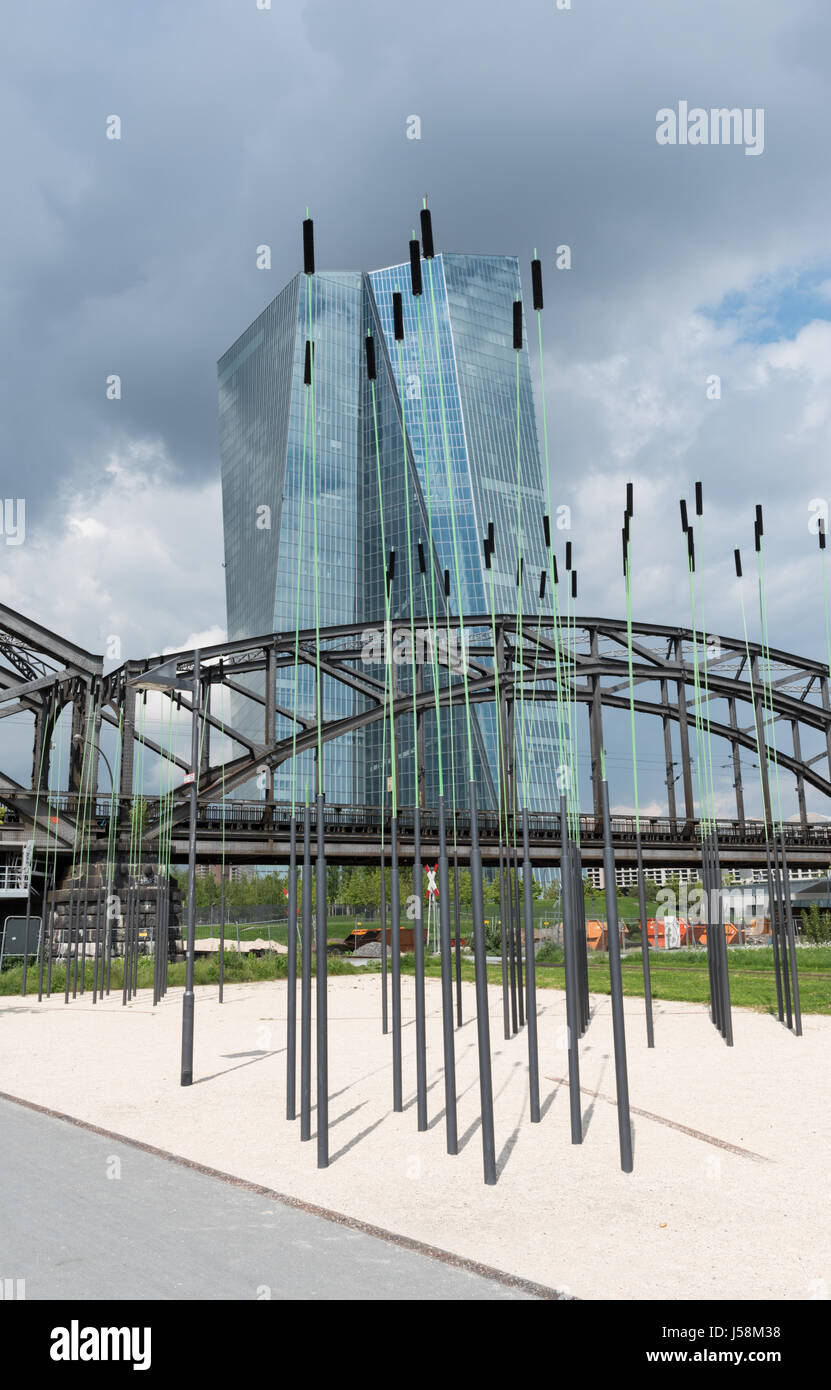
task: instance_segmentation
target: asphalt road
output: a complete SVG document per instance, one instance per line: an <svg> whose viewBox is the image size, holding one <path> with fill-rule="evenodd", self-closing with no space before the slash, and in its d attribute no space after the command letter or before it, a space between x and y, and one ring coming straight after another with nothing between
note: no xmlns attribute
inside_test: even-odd
<svg viewBox="0 0 831 1390"><path fill-rule="evenodd" d="M324 1300L538 1301L534 1292L513 1287L188 1168L170 1160L7 1101L0 1101L0 1280L25 1280L25 1299Z"/></svg>

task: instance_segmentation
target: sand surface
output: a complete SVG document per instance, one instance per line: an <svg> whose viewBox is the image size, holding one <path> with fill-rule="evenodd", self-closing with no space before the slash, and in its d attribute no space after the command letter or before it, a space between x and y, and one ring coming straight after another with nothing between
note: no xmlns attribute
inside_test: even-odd
<svg viewBox="0 0 831 1390"><path fill-rule="evenodd" d="M451 1158L445 1152L440 983L427 980L429 1129L416 1132L413 979L403 979L404 1113L392 1114L391 1040L380 1030L380 976L330 980L330 1167L318 1170L315 1141L300 1143L298 1123L284 1119L286 983L227 985L222 1007L213 988L197 989L193 1087L178 1086L182 990L172 990L156 1009L144 991L125 1009L118 995L93 1006L89 995L69 1003L4 998L0 1004L0 1090L282 1192L583 1298L827 1298L831 1289L831 1224L827 1188L831 1135L831 1017L807 1016L801 1040L766 1015L734 1009L735 1048L727 1049L701 1005L656 1003L656 1048L646 1049L642 1000L625 1001L630 1085L633 1113L635 1172L620 1172L610 999L592 996L593 1017L580 1048L584 1143L570 1143L564 994L550 989L540 993L539 1024L542 1122L532 1126L528 1117L526 1032L504 1041L500 991L490 989L498 1184L486 1188L483 1177L473 985L464 985L465 1024L456 1034L461 1153Z"/></svg>

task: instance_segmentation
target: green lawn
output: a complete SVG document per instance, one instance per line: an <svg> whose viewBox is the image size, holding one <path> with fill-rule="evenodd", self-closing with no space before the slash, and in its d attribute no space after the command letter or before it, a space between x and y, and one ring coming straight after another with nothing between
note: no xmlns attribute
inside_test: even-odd
<svg viewBox="0 0 831 1390"><path fill-rule="evenodd" d="M651 954L652 995L657 999L706 1003L710 995L705 951L687 951ZM770 948L728 950L732 1004L775 1013L776 997ZM831 947L802 947L798 952L800 994L803 1013L831 1014ZM228 983L285 978L288 964L286 956L238 956L234 950L226 953L225 978ZM547 947L537 969L538 989L563 989L564 981L560 948ZM622 961L623 989L627 996L643 996L641 954L635 950ZM608 959L595 956L590 959L589 980L592 993L610 993ZM348 958L328 957L330 975L379 974L381 967L377 960L360 967L352 965ZM219 960L215 957L195 962L195 980L198 985L217 985L219 977ZM22 980L21 964L0 972L0 995L20 995ZM152 988L152 958L140 958L138 968L138 988ZM122 961L116 958L112 965L111 989L117 993L122 989ZM52 993L61 994L64 988L64 967L55 965L52 972ZM170 966L169 982L172 987L184 985L184 963ZM38 977L37 966L29 966L26 994L37 994ZM430 978L440 978L441 966L438 957L427 957L426 972ZM473 963L468 957L462 961L462 980L474 981ZM414 973L414 957L410 954L401 956L402 973ZM500 965L488 966L489 982L501 983ZM92 965L87 963L85 981L87 992L92 990Z"/></svg>
<svg viewBox="0 0 831 1390"><path fill-rule="evenodd" d="M330 917L327 921L327 940L331 943L343 941L357 927L370 930L380 931L380 918L361 915L345 917ZM240 942L261 938L287 944L288 930L286 920L278 922L247 923L239 925ZM544 929L549 920L553 929L557 919L535 902L534 923L536 929ZM219 937L219 922L196 924L196 938ZM460 912L460 935L465 939L472 935L472 918L469 910ZM225 926L226 942L236 942L237 925L229 919ZM402 912L401 923L402 928L411 928L412 924ZM451 932L455 931L455 920L451 910ZM486 923L499 920L492 919L486 914ZM388 915L386 927L389 931L391 920Z"/></svg>
<svg viewBox="0 0 831 1390"><path fill-rule="evenodd" d="M696 951L652 952L650 957L653 998L704 1003L710 999L706 951ZM773 971L773 954L771 948L728 949L731 1000L734 1005L774 1012L776 1008L776 992ZM798 968L801 1006L804 1013L831 1014L831 947L806 947L798 949ZM622 962L623 991L628 996L643 996L643 979L641 953L633 950ZM591 958L589 974L590 988L595 993L610 993L608 960L605 956ZM540 964L537 971L538 986L563 988L563 971Z"/></svg>

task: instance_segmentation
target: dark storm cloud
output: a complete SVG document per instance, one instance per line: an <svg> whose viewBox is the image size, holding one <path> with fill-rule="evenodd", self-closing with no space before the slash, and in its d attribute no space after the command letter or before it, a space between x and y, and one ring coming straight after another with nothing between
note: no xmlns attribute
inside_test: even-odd
<svg viewBox="0 0 831 1390"><path fill-rule="evenodd" d="M701 476L726 537L734 517L760 499L780 508L789 547L800 536L806 501L823 486L826 433L792 439L804 403L780 378L761 390L753 350L685 331L694 310L778 267L817 261L826 254L831 195L825 174L827 87L820 57L831 36L831 13L814 0L695 0L576 0L563 12L550 0L425 0L416 8L373 0L311 0L258 10L254 0L148 3L130 8L53 1L17 11L5 44L5 189L12 191L4 233L3 492L28 497L31 524L42 538L63 531L68 490L94 508L114 485L110 457L135 458L135 444L156 446L168 469L152 473L160 508L173 506L164 478L199 489L217 477L215 360L299 267L301 218L308 203L316 219L319 266L377 266L402 258L424 193L431 195L438 248L517 253L526 267L535 244L545 261L547 382L555 488L583 524L579 489L596 477L638 474L675 508L677 494ZM150 648L222 619L219 525L205 541L203 598L180 612L152 584L112 575L105 598ZM684 98L692 104L765 108L766 152L753 159L737 148L666 148L655 143L655 112ZM584 592L595 608L620 609L614 560L591 565ZM706 413L701 382L706 370L725 372L722 414ZM572 246L573 271L554 271L554 248ZM654 598L656 618L678 595L660 584ZM122 401L105 399L108 374L123 378ZM104 138L109 114L122 117L122 141ZM256 270L255 247L272 247L272 270ZM406 139L407 116L421 117L422 139ZM174 614L170 631L155 631L164 609ZM26 558L5 550L10 572Z"/></svg>

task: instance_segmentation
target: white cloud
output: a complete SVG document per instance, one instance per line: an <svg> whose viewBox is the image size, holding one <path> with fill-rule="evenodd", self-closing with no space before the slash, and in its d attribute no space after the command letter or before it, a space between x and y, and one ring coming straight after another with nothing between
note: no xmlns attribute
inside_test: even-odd
<svg viewBox="0 0 831 1390"><path fill-rule="evenodd" d="M24 545L6 549L0 583L2 601L96 653L104 653L111 638L120 638L121 659L145 657L151 651L185 649L198 637L206 644L224 640L224 573L222 566L221 503L219 481L194 486L183 479L171 465L161 445L146 441L126 441L99 471L104 481L97 492L67 490L61 511L67 520L57 533L30 526Z"/></svg>

